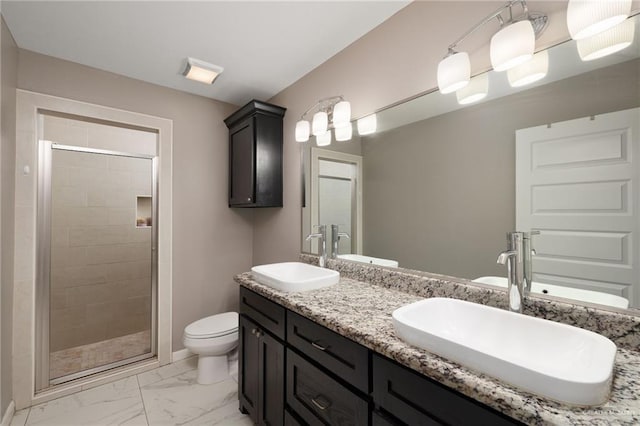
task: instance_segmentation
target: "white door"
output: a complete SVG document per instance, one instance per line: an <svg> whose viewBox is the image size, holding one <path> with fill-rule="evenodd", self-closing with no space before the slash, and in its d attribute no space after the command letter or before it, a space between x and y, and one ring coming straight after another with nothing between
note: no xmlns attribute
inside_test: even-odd
<svg viewBox="0 0 640 426"><path fill-rule="evenodd" d="M632 307L640 307L640 217L638 213L640 193L640 160L640 108L622 111L520 130L516 131L516 227L518 231L538 230L542 233L533 239L537 253L533 261L533 280L614 294L628 298Z"/></svg>
<svg viewBox="0 0 640 426"><path fill-rule="evenodd" d="M339 225L340 232L346 232L350 235L351 239L340 239L339 250L340 254L352 253L361 254L362 246L362 157L354 155L321 149L313 147L311 154L311 221L313 226L323 224L327 226L327 251L332 247L331 234L331 224ZM313 240L311 247L312 252L317 253L317 240Z"/></svg>

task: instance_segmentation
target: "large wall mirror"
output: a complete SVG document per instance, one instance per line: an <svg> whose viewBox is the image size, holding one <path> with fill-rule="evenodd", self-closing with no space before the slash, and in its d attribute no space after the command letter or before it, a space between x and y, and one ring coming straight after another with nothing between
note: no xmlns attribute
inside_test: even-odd
<svg viewBox="0 0 640 426"><path fill-rule="evenodd" d="M337 247L337 254L351 260L417 270L469 279L492 285L506 286L506 268L496 262L498 254L506 249L507 231L541 231L532 241L537 253L533 261L534 291L609 308L640 309L640 76L639 17L635 16L635 43L616 54L586 62L580 60L574 40L548 49L549 71L545 79L521 88L510 88L506 73L488 72L489 95L479 103L459 105L455 94L443 95L435 91L379 111L377 133L319 148L313 140L301 145L304 203L302 210L302 252L319 253L315 242L304 240L316 224L337 225L342 234L334 246L329 231L327 248Z"/></svg>

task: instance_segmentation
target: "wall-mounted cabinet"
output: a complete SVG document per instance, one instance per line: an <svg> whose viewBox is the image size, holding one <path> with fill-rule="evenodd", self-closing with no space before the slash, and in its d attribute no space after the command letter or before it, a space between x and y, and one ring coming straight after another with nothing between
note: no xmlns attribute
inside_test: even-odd
<svg viewBox="0 0 640 426"><path fill-rule="evenodd" d="M259 101L253 100L224 120L229 130L229 207L282 207L282 189L283 119L286 109L278 106Z"/></svg>

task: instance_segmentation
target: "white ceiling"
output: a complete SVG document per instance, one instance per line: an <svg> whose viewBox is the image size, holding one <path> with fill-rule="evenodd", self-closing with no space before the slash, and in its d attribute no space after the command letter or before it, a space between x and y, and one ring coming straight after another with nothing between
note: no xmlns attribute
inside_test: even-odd
<svg viewBox="0 0 640 426"><path fill-rule="evenodd" d="M2 0L2 14L19 47L160 85L240 105L254 98L266 100L290 85L381 23L406 5L409 1L253 1L10 1ZM224 73L210 86L188 80L182 77L187 55L224 67Z"/></svg>

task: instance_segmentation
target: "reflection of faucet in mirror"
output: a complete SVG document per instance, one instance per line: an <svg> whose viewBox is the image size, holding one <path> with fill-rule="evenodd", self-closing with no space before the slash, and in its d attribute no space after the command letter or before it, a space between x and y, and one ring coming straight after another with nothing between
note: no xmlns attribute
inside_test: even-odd
<svg viewBox="0 0 640 426"><path fill-rule="evenodd" d="M539 235L541 231L532 231L528 232L523 232L523 252L524 286L525 294L528 295L531 290L533 278L532 276L533 272L532 257L536 255L536 251L533 247L532 237L535 235Z"/></svg>
<svg viewBox="0 0 640 426"><path fill-rule="evenodd" d="M339 225L331 225L332 248L331 258L336 259L339 253L339 240L343 237L350 239L350 235L345 232L339 232Z"/></svg>
<svg viewBox="0 0 640 426"><path fill-rule="evenodd" d="M514 232L507 233L508 248L498 256L497 263L507 265L508 286L507 289L509 304L509 309L514 312L522 313L524 298L524 275L523 236L523 232Z"/></svg>
<svg viewBox="0 0 640 426"><path fill-rule="evenodd" d="M326 225L314 225L318 228L318 232L309 234L306 238L306 241L310 241L311 239L318 238L320 243L319 258L319 267L325 267L326 263L327 256L326 243Z"/></svg>

